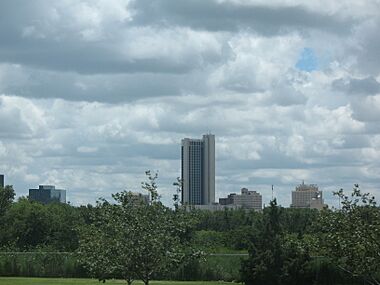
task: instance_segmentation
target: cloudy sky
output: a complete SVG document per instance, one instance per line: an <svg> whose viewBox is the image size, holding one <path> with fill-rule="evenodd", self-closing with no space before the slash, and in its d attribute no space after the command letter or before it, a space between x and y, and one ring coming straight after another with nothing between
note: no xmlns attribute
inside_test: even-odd
<svg viewBox="0 0 380 285"><path fill-rule="evenodd" d="M324 192L326 200L331 205L337 202L330 193L341 188L349 190L358 182L362 189L380 197L380 1L230 0L129 0L60 0L6 0L0 2L0 173L6 174L6 183L13 184L18 196L27 195L27 190L42 184L52 184L68 190L68 199L74 204L92 203L97 199L125 189L138 191L146 169L158 170L160 191L163 202L169 205L174 191L172 183L180 173L180 140L184 137L199 137L209 131L216 135L217 198L246 187L262 192L265 204L270 200L272 183L279 202L286 207L290 202L290 191L303 180L307 183L317 183Z"/></svg>

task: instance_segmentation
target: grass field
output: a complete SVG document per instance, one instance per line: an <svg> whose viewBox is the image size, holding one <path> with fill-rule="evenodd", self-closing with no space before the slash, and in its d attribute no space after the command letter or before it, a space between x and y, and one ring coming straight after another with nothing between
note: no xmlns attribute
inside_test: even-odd
<svg viewBox="0 0 380 285"><path fill-rule="evenodd" d="M91 279L77 279L55 278L14 278L0 277L0 285L99 285L103 284L97 280ZM175 284L184 285L220 285L227 284L231 285L233 283L214 281L189 281L185 282L181 281L151 281L150 284L155 285L177 285ZM126 282L121 280L108 280L105 284L126 284ZM136 281L132 283L138 285L144 284L140 281Z"/></svg>

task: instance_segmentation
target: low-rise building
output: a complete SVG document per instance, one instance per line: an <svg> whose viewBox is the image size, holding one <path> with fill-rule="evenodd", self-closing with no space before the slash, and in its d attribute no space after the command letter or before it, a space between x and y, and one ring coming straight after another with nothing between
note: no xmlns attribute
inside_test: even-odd
<svg viewBox="0 0 380 285"><path fill-rule="evenodd" d="M212 203L214 204L204 205L182 205L182 207L188 211L195 210L204 210L213 212L217 211L232 210L240 209L241 207L242 206L234 205L222 205L218 203Z"/></svg>
<svg viewBox="0 0 380 285"><path fill-rule="evenodd" d="M230 194L225 198L220 198L219 200L219 204L222 205L232 205L246 209L253 209L258 211L262 210L262 195L255 191L249 190L246 188L242 188L241 190L241 194L232 193Z"/></svg>
<svg viewBox="0 0 380 285"><path fill-rule="evenodd" d="M241 208L240 206L236 205L223 205L216 203L208 205L194 205L193 207L196 209L202 210L215 211L222 211L226 209L234 210L237 209Z"/></svg>
<svg viewBox="0 0 380 285"><path fill-rule="evenodd" d="M36 201L45 204L56 202L57 203L66 203L66 190L60 189L56 189L55 186L51 185L39 185L39 189L29 189L29 200L34 201Z"/></svg>
<svg viewBox="0 0 380 285"><path fill-rule="evenodd" d="M144 194L136 192L133 192L129 191L128 194L130 201L134 204L149 204L150 202L150 196L148 194Z"/></svg>

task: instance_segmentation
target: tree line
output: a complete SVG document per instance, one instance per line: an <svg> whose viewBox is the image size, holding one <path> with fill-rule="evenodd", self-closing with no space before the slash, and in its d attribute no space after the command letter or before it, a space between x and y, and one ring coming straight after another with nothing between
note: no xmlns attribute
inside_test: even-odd
<svg viewBox="0 0 380 285"><path fill-rule="evenodd" d="M334 282L358 284L380 284L380 211L373 197L360 191L359 186L355 185L351 193L347 195L343 190L336 191L342 202L341 209L321 210L282 208L274 200L261 212L241 210L210 211L185 211L180 205L178 199L181 188L180 181L175 182L174 207L170 208L163 205L158 199L157 174L147 171L147 181L142 183L142 188L150 194L152 201L148 204L138 201L127 191L113 194L111 201L101 199L94 205L76 207L69 205L56 203L44 205L20 197L16 202L13 188L9 186L0 189L0 250L4 252L72 252L90 275L101 280L117 277L122 278L130 285L136 278L148 284L151 279L161 278L171 272L182 270L194 270L194 266L211 253L248 253L241 261L239 280L247 284L334 284Z"/></svg>

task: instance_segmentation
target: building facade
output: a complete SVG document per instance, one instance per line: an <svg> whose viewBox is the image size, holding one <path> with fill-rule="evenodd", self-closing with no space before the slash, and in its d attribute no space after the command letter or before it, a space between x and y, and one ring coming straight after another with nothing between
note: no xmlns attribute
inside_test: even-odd
<svg viewBox="0 0 380 285"><path fill-rule="evenodd" d="M2 174L0 174L0 187L3 188L4 188L5 185L4 180L4 175Z"/></svg>
<svg viewBox="0 0 380 285"><path fill-rule="evenodd" d="M137 205L142 204L148 205L150 202L150 196L148 194L144 194L136 192L133 192L129 191L128 194L129 197L128 197L132 203Z"/></svg>
<svg viewBox="0 0 380 285"><path fill-rule="evenodd" d="M292 191L292 202L291 207L294 208L308 208L321 210L322 209L327 206L324 203L322 190L321 192L316 184L305 184L303 180L302 184L298 185L295 190L296 191Z"/></svg>
<svg viewBox="0 0 380 285"><path fill-rule="evenodd" d="M29 189L29 200L34 201L36 201L45 204L56 202L57 203L66 203L66 190L60 189L56 189L55 186L49 185L39 185L39 189Z"/></svg>
<svg viewBox="0 0 380 285"><path fill-rule="evenodd" d="M206 205L198 205L184 206L187 211L190 211L194 209L196 210L209 211L213 212L217 211L232 210L236 210L242 208L241 206L237 205L232 205L234 204L228 205L223 205L216 203L212 204Z"/></svg>
<svg viewBox="0 0 380 285"><path fill-rule="evenodd" d="M202 139L192 139L186 138L182 140L181 147L181 164L182 194L182 205L209 205L215 203L215 136L211 134L206 135L204 134Z"/></svg>
<svg viewBox="0 0 380 285"><path fill-rule="evenodd" d="M222 205L233 205L246 209L253 209L258 211L262 210L262 195L255 191L251 191L246 188L242 188L241 190L241 194L232 193L230 194L225 198L220 198L219 200L219 204Z"/></svg>

